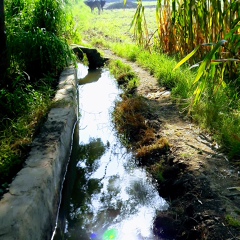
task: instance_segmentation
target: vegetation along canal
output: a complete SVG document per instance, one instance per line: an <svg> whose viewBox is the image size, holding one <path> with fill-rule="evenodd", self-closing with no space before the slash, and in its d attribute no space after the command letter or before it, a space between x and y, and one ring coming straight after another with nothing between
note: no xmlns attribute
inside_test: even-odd
<svg viewBox="0 0 240 240"><path fill-rule="evenodd" d="M76 239L86 240L90 239L101 240L113 239L126 240L155 239L152 232L153 222L157 212L168 208L167 202L159 196L151 179L143 169L136 166L132 155L120 142L111 120L111 113L114 107L115 101L119 98L120 92L115 80L107 69L99 69L89 72L85 66L79 65L78 73L79 83L79 96L80 116L79 131L76 127L76 131L79 135L79 140L75 140L68 171L64 185L62 201L59 214L57 228L54 239Z"/></svg>

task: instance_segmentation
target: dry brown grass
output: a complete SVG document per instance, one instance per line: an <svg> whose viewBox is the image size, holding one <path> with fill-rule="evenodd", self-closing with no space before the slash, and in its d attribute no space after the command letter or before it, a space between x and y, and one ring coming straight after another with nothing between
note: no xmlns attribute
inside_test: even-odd
<svg viewBox="0 0 240 240"><path fill-rule="evenodd" d="M170 149L169 141L165 138L157 139L155 130L146 124L148 120L147 117L150 113L150 109L148 105L144 99L140 97L134 97L130 98L125 96L122 101L117 103L114 114L114 119L119 133L129 142L136 148L136 159L140 162L138 163L149 165L154 160L164 154Z"/></svg>
<svg viewBox="0 0 240 240"><path fill-rule="evenodd" d="M148 111L146 103L144 102L142 98L138 97L128 98L129 97L124 97L122 101L117 103L114 113L114 119L119 133L127 138L127 140L136 142L139 141L140 134L142 131L146 131L147 127L145 123L145 120L144 113Z"/></svg>
<svg viewBox="0 0 240 240"><path fill-rule="evenodd" d="M140 138L139 145L141 146L151 144L155 139L155 132L153 128L147 127L147 129L143 129L140 134L141 136L141 140Z"/></svg>
<svg viewBox="0 0 240 240"><path fill-rule="evenodd" d="M137 150L136 156L142 163L145 162L151 162L151 159L162 155L166 153L170 148L170 146L168 140L165 138L160 138L154 143L150 145L146 145L141 147L138 149Z"/></svg>

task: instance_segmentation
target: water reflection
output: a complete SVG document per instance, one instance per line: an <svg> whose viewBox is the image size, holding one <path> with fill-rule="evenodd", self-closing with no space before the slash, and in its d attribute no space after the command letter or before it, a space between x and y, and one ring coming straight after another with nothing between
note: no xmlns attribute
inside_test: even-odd
<svg viewBox="0 0 240 240"><path fill-rule="evenodd" d="M111 123L111 111L113 110L114 102L118 97L120 92L115 83L108 70L97 70L98 72L93 79L91 83L79 86L79 102L81 118L79 128L79 145L76 151L76 157L71 161L73 162L74 174L67 176L74 180L71 194L66 200L68 203L68 208L61 213L62 223L64 220L64 227L62 231L58 229L55 239L75 239L86 240L93 239L97 240L114 239L125 240L156 239L152 232L152 224L156 211L162 210L167 208L167 204L158 194L151 180L144 170L136 167L132 154L128 152L121 144L118 139ZM80 82L87 77L83 71L79 71Z"/></svg>
<svg viewBox="0 0 240 240"><path fill-rule="evenodd" d="M95 81L99 81L97 80L101 77L102 69L98 69L92 70L94 69L87 70L87 69L85 66L79 70L78 71L77 76L79 80L80 78L79 83L81 85L85 85L83 84L91 83Z"/></svg>
<svg viewBox="0 0 240 240"><path fill-rule="evenodd" d="M84 144L80 145L78 154L79 158L79 163L78 161L77 167L81 166L85 168L86 172L87 175L92 174L93 171L96 171L99 166L99 161L95 161L97 160L105 153L106 147L103 143L100 138L94 139L95 138L91 138L89 143L85 145Z"/></svg>

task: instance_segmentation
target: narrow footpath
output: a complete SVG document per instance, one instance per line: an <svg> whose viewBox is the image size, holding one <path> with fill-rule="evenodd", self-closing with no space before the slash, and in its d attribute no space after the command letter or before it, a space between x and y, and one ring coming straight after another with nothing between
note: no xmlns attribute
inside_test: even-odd
<svg viewBox="0 0 240 240"><path fill-rule="evenodd" d="M102 50L107 58L112 59L119 59L123 62L131 66L140 79L140 84L137 90L137 94L142 96L148 101L149 107L156 109L154 115L154 119L149 120L155 124L159 135L168 139L171 148L170 153L165 159L166 168L164 175L164 181L158 185L159 194L167 200L170 204L168 211L159 213L155 223L155 234L159 236L159 239L193 239L235 240L240 239L240 172L236 170L222 153L220 153L218 144L211 139L211 135L197 126L188 118L179 112L179 110L171 98L171 92L158 85L157 80L137 64L118 57L108 50Z"/></svg>

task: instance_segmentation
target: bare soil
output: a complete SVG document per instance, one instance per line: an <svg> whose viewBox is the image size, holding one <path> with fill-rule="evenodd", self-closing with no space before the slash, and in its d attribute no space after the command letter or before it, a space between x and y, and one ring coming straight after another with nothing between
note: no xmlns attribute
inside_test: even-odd
<svg viewBox="0 0 240 240"><path fill-rule="evenodd" d="M150 107L155 109L154 117L148 120L154 123L159 135L167 138L171 147L170 151L164 158L164 163L165 169L163 173L164 180L158 183L158 188L159 194L169 202L170 206L168 210L158 214L154 224L154 231L158 239L184 239L195 240L193 239L235 240L240 239L240 226L233 226L227 219L229 216L237 221L237 225L240 223L240 172L233 167L225 155L219 152L218 144L211 139L211 135L197 126L188 118L180 113L178 108L171 98L171 92L160 86L155 78L142 68L135 63L122 59L121 60L131 66L140 78L140 85L137 89L137 94L143 96L147 101ZM106 57L113 59L121 59L108 50L103 50Z"/></svg>

